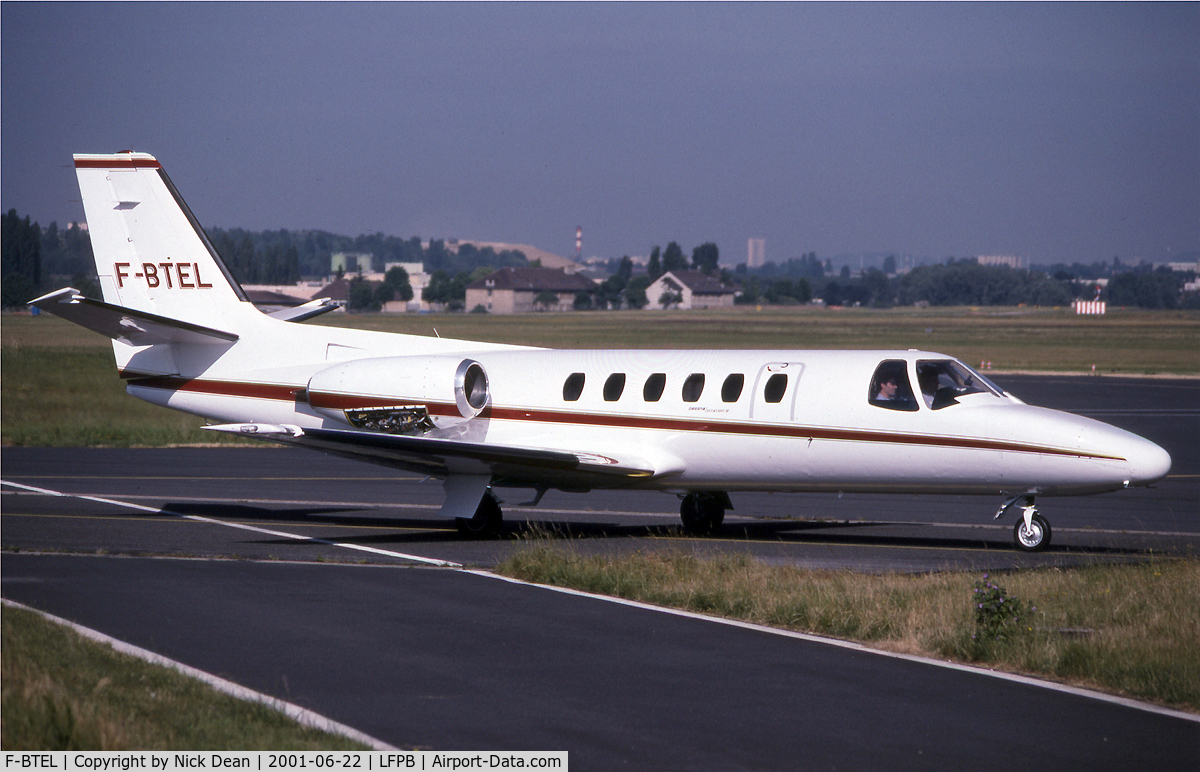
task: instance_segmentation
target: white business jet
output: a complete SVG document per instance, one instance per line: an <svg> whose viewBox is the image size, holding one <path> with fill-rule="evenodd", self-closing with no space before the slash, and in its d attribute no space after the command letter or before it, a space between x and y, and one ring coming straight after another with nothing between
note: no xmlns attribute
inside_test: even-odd
<svg viewBox="0 0 1200 772"><path fill-rule="evenodd" d="M446 496L440 515L455 518L464 534L495 535L503 519L495 488L531 488L535 505L547 490L638 489L679 495L683 526L698 535L721 525L732 491L770 491L989 494L1004 498L995 518L1016 509L1015 545L1029 551L1046 548L1052 529L1035 508L1035 497L1096 493L1152 483L1166 475L1172 462L1165 450L1139 436L1087 418L1026 405L953 357L927 351L683 350L554 350L297 324L334 307L323 300L267 315L250 303L155 157L142 153L73 156L104 300L86 298L70 287L45 295L31 304L111 338L119 374L134 397L210 419L209 429L306 447L441 478Z"/></svg>

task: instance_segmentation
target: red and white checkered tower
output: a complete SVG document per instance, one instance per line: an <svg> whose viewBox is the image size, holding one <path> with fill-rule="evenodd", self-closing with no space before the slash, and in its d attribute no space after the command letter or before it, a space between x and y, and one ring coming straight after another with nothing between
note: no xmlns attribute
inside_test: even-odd
<svg viewBox="0 0 1200 772"><path fill-rule="evenodd" d="M576 263L581 259L582 235L582 227L577 225L576 234Z"/></svg>

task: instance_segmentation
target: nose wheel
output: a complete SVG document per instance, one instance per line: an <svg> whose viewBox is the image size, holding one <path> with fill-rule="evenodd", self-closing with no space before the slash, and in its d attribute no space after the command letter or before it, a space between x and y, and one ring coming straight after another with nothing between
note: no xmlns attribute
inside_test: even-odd
<svg viewBox="0 0 1200 772"><path fill-rule="evenodd" d="M1028 525L1024 518L1019 519L1014 527L1014 539L1017 547L1023 551L1032 552L1042 551L1050 542L1051 536L1051 529L1047 520L1039 514L1032 514Z"/></svg>
<svg viewBox="0 0 1200 772"><path fill-rule="evenodd" d="M1038 513L1033 496L1017 496L1006 502L995 515L997 519L1018 501L1023 499L1021 506L1022 515L1014 527L1014 541L1017 548L1027 552L1036 552L1044 550L1051 542L1051 528L1049 522Z"/></svg>

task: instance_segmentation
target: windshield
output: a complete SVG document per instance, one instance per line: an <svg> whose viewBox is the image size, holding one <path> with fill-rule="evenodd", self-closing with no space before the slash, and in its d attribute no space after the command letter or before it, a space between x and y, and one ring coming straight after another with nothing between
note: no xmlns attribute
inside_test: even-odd
<svg viewBox="0 0 1200 772"><path fill-rule="evenodd" d="M935 411L959 403L958 398L975 393L987 393L997 397L1004 397L1004 392L981 375L963 364L953 360L919 360L916 367L920 390L927 406Z"/></svg>

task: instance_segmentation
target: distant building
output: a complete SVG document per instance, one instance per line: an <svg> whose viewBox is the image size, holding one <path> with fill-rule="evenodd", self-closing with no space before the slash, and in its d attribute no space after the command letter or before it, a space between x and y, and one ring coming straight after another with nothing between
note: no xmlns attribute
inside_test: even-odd
<svg viewBox="0 0 1200 772"><path fill-rule="evenodd" d="M367 253L337 252L331 254L331 273L335 274L341 269L344 274L352 274L360 272L366 273L372 270L372 255Z"/></svg>
<svg viewBox="0 0 1200 772"><path fill-rule="evenodd" d="M469 312L480 305L489 312L502 314L525 313L543 310L564 311L573 310L576 294L594 289L594 282L578 274L570 274L561 269L526 267L522 268L506 267L468 285L466 289L465 307ZM547 300L553 294L553 301Z"/></svg>
<svg viewBox="0 0 1200 772"><path fill-rule="evenodd" d="M665 273L646 288L646 295L649 301L647 309L662 309L663 305L660 301L664 294L669 293L679 296L679 301L670 305L682 309L692 309L732 307L737 290L721 282L719 278L709 276L699 271L675 271Z"/></svg>
<svg viewBox="0 0 1200 772"><path fill-rule="evenodd" d="M336 302L343 311L348 304L349 292L349 280L343 278L335 280L313 295L311 299L327 298Z"/></svg>
<svg viewBox="0 0 1200 772"><path fill-rule="evenodd" d="M750 238L748 241L748 250L747 267L754 268L764 266L766 261L765 254L766 243L765 239L757 238Z"/></svg>
<svg viewBox="0 0 1200 772"><path fill-rule="evenodd" d="M1007 266L1016 269L1024 268L1024 259L1018 256L996 255L978 256L977 261L980 265L995 266Z"/></svg>

